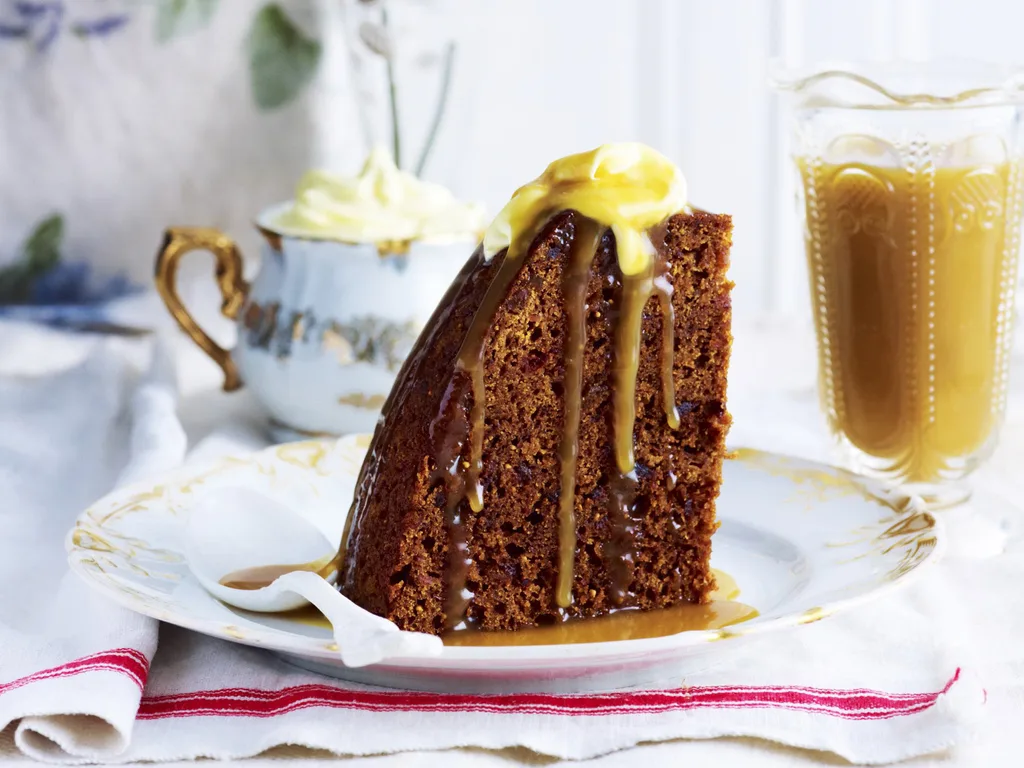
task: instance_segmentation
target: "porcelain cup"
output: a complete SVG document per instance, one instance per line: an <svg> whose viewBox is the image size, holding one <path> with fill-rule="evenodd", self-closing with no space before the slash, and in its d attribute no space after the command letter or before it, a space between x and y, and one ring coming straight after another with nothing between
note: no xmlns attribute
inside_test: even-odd
<svg viewBox="0 0 1024 768"><path fill-rule="evenodd" d="M399 369L424 325L475 245L469 238L440 241L423 240L358 243L280 233L271 225L282 208L275 206L257 217L256 227L263 236L259 273L250 284L243 278L241 253L232 239L214 228L176 227L168 229L156 261L156 288L181 328L224 370L226 392L248 386L268 412L273 433L281 439L372 431ZM221 313L237 321L238 337L234 349L223 349L195 322L178 295L175 278L180 258L193 250L209 250L217 260L215 276L223 299Z"/></svg>

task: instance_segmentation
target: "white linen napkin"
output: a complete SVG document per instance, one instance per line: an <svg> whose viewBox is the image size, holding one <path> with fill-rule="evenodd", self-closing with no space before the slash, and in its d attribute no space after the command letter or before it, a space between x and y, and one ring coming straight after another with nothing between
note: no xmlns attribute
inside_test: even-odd
<svg viewBox="0 0 1024 768"><path fill-rule="evenodd" d="M14 376L0 380L0 575L0 730L16 722L15 742L26 751L25 739L53 738L55 744L69 744L58 724L78 724L84 734L77 749L83 757L124 751L157 641L157 622L124 609L96 595L68 571L62 543L77 514L115 482L128 482L178 465L184 455L184 435L174 413L173 369L165 347L155 348L151 376L133 388L136 375L117 342L72 343L59 334L28 332L34 341L58 349L61 338L67 343L62 351L71 358L84 349L84 360L53 376ZM129 446L134 460L117 475Z"/></svg>
<svg viewBox="0 0 1024 768"><path fill-rule="evenodd" d="M468 746L488 748L522 746L547 755L580 759L656 740L748 736L834 753L854 763L887 763L965 743L989 701L999 700L1003 721L1019 714L1022 669L1017 641L1024 629L1024 599L1017 589L992 586L1019 584L1024 576L1024 545L1012 540L1007 556L992 561L941 564L917 585L862 608L730 651L724 642L722 664L693 677L669 679L650 690L577 695L439 695L375 689L301 672L269 653L162 625L155 659L156 623L104 602L64 575L61 541L77 511L102 492L113 472L100 447L125 436L117 414L129 377L113 362L100 356L64 376L26 386L3 383L11 395L0 401L0 424L18 423L20 438L0 429L0 455L21 469L0 476L4 530L29 533L0 539L0 561L6 584L18 583L18 591L5 590L0 605L0 729L13 722L15 743L27 755L52 762L114 762L251 756L278 745L302 745L342 754L371 754ZM158 472L181 453L181 433L169 417L169 388L159 382L159 366L133 398L133 446L138 452L121 478ZM252 449L255 438L243 432L218 435L197 450L204 455ZM88 408L63 406L72 391ZM1006 617L997 625L985 620L994 610Z"/></svg>

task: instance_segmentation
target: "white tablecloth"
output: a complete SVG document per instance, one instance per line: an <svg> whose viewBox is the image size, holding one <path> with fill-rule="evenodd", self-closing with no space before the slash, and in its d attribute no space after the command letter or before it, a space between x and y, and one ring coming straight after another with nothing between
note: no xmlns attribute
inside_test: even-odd
<svg viewBox="0 0 1024 768"><path fill-rule="evenodd" d="M814 399L814 349L809 328L788 326L738 328L730 397L735 421L734 442L763 441L770 434L772 447L783 452L811 454L822 451L827 441ZM1022 617L980 612L964 602L961 624L936 627L936 642L952 645L976 642L978 638L998 638L990 661L1000 677L990 688L988 706L973 740L949 754L913 760L907 766L995 766L1020 764L1015 736L1024 716L1024 646L1005 636L1013 626L1021 626ZM183 338L178 352L182 394L180 413L192 446L208 433L228 427L256 442L261 440L262 416L249 393L226 395L219 391L219 371ZM786 749L754 740L735 739L704 742L675 742L647 745L601 757L587 764L602 766L623 766L672 764L746 766L836 765L835 756ZM31 327L0 324L0 376L37 375L73 365L84 358L93 344L109 344L128 360L145 357L139 342L70 336ZM1001 448L978 479L983 486L985 503L1004 513L1024 488L1024 397L1012 398ZM408 754L348 760L345 765L400 766L430 765L471 766L552 765L551 761L523 750L495 752L462 750L440 756L436 753ZM281 767L283 761L304 766L339 760L297 749L281 749L251 762ZM1005 594L1007 605L1024 603L1017 597L1024 584L994 583L986 586L994 595ZM8 733L0 734L0 757L6 764L28 764L15 752ZM969 578L970 565L963 570Z"/></svg>

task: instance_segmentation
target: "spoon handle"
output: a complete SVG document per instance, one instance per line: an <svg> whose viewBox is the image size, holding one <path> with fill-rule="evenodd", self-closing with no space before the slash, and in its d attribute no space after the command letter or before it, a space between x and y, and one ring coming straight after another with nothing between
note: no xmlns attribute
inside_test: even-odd
<svg viewBox="0 0 1024 768"><path fill-rule="evenodd" d="M343 663L350 667L366 666L391 658L433 656L440 654L443 648L441 638L432 635L402 631L396 625L357 606L316 573L308 571L296 571L282 575L271 585L275 590L282 589L299 594L321 611L331 624Z"/></svg>

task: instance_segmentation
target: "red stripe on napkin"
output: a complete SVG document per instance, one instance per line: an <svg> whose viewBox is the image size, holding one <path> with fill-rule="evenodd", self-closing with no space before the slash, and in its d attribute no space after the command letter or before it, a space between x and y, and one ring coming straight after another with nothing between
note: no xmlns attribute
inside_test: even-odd
<svg viewBox="0 0 1024 768"><path fill-rule="evenodd" d="M237 717L272 717L312 707L321 707L381 712L465 712L583 716L646 714L706 708L775 708L816 713L848 720L876 720L911 715L931 708L958 680L961 672L958 668L942 690L928 693L891 693L866 689L837 690L795 686L735 687L718 686L595 694L554 695L550 694L479 695L438 694L397 691L347 690L326 685L302 685L275 691L239 688L204 691L143 698L138 714L138 719L208 716Z"/></svg>
<svg viewBox="0 0 1024 768"><path fill-rule="evenodd" d="M141 691L144 687L149 668L149 660L144 654L137 650L129 648L121 648L91 655L5 683L0 683L0 695L34 682L50 679L68 677L88 672L107 671L123 674L135 682Z"/></svg>

